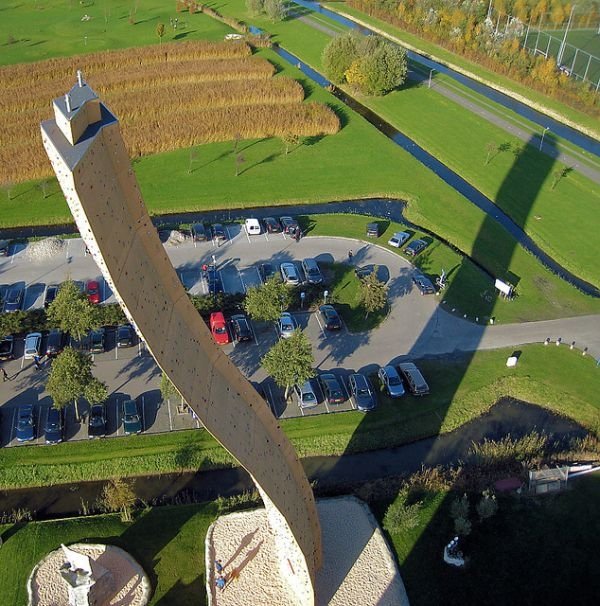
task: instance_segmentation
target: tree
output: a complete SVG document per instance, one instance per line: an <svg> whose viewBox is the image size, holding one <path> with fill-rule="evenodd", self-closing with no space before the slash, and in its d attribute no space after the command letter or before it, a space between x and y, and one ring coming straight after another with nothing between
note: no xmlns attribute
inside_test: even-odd
<svg viewBox="0 0 600 606"><path fill-rule="evenodd" d="M120 512L122 522L131 522L131 509L135 503L136 497L132 484L129 483L120 478L115 478L110 480L104 485L98 504L101 509L106 512Z"/></svg>
<svg viewBox="0 0 600 606"><path fill-rule="evenodd" d="M281 21L285 18L286 14L286 8L285 4L283 0L264 0L263 9L265 13L270 20L274 22Z"/></svg>
<svg viewBox="0 0 600 606"><path fill-rule="evenodd" d="M290 147L297 145L299 141L298 135L291 133L287 133L281 137L285 147L285 155L288 155Z"/></svg>
<svg viewBox="0 0 600 606"><path fill-rule="evenodd" d="M247 313L254 319L260 321L276 321L282 312L288 309L292 300L292 293L291 289L275 276L262 285L257 287L252 287L248 289L244 303L244 307Z"/></svg>
<svg viewBox="0 0 600 606"><path fill-rule="evenodd" d="M158 23L156 27L156 33L159 38L160 44L162 44L162 37L164 36L165 32L165 25L162 23Z"/></svg>
<svg viewBox="0 0 600 606"><path fill-rule="evenodd" d="M493 154L495 154L498 150L498 146L493 142L488 142L486 145L486 150L487 154L485 163L486 167L489 163L491 159Z"/></svg>
<svg viewBox="0 0 600 606"><path fill-rule="evenodd" d="M177 390L165 372L162 372L161 377L160 389L162 398L163 401L167 401L172 397L179 394Z"/></svg>
<svg viewBox="0 0 600 606"><path fill-rule="evenodd" d="M263 0L246 0L246 7L249 14L253 16L258 16L263 12L264 8L264 4Z"/></svg>
<svg viewBox="0 0 600 606"><path fill-rule="evenodd" d="M279 340L261 360L262 366L273 378L280 387L285 388L285 398L287 399L290 388L295 384L301 385L316 374L313 368L314 362L311 343L303 331L298 329L288 338Z"/></svg>
<svg viewBox="0 0 600 606"><path fill-rule="evenodd" d="M17 334L23 332L26 328L27 312L20 310L12 313L4 313L0 314L0 338L10 334ZM0 299L0 305L3 303Z"/></svg>
<svg viewBox="0 0 600 606"><path fill-rule="evenodd" d="M399 46L381 38L376 48L372 51L366 52L360 59L359 69L363 74L362 92L371 95L383 95L400 86L405 82L408 69L405 50Z"/></svg>
<svg viewBox="0 0 600 606"><path fill-rule="evenodd" d="M48 308L47 314L49 322L64 331L69 333L79 340L91 330L100 327L99 315L96 309L88 300L73 281L69 280L62 284L55 299Z"/></svg>
<svg viewBox="0 0 600 606"><path fill-rule="evenodd" d="M479 516L480 521L483 521L485 519L493 517L498 511L498 503L494 494L493 494L488 490L483 491L481 500L476 504L476 510Z"/></svg>
<svg viewBox="0 0 600 606"><path fill-rule="evenodd" d="M46 388L52 399L55 407L62 408L71 402L75 403L75 409L78 417L77 401L83 396L91 405L105 401L108 395L108 391L106 385L93 376L92 371L93 362L91 356L85 353L77 351L70 347L66 347L57 357L52 364Z"/></svg>
<svg viewBox="0 0 600 606"><path fill-rule="evenodd" d="M322 64L325 73L330 80L336 83L343 83L345 80L345 74L352 64L358 57L358 49L360 37L356 32L351 31L342 35L334 37L327 45L324 50L322 56Z"/></svg>
<svg viewBox="0 0 600 606"><path fill-rule="evenodd" d="M371 313L384 309L387 304L387 286L382 282L378 280L377 275L378 266L374 266L373 271L361 280L361 303L366 312L365 319Z"/></svg>

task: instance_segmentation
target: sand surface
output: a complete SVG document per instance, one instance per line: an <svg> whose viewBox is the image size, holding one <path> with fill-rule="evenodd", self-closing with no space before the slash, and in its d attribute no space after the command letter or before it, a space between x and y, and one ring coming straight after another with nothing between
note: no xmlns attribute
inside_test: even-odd
<svg viewBox="0 0 600 606"><path fill-rule="evenodd" d="M321 606L408 606L409 602L395 560L377 523L366 504L352 497L318 500L317 505L322 528L323 542L323 565L316 578L316 605ZM298 603L290 593L280 570L274 539L268 526L264 509L247 512L240 512L221 517L211 527L206 539L207 585L210 605L217 606L235 606L265 604L272 606L293 606ZM217 589L214 584L216 576L214 562L217 558L221 560L229 580L224 590Z"/></svg>
<svg viewBox="0 0 600 606"><path fill-rule="evenodd" d="M78 543L69 547L90 557L93 571L94 561L102 568L107 570L112 576L110 597L103 601L102 606L144 606L148 603L151 592L149 581L143 569L127 552L115 546L98 544L92 545ZM68 586L60 574L60 569L66 561L63 551L59 548L46 556L34 569L29 580L30 606L69 606L68 591Z"/></svg>

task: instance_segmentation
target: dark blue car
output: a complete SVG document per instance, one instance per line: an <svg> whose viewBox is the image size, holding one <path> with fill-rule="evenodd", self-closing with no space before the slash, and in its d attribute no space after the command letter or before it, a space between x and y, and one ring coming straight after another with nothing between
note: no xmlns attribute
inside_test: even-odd
<svg viewBox="0 0 600 606"><path fill-rule="evenodd" d="M26 405L19 407L17 416L16 427L16 437L17 441L22 442L30 441L35 439L35 432L34 409L32 405Z"/></svg>
<svg viewBox="0 0 600 606"><path fill-rule="evenodd" d="M56 444L62 442L63 438L63 419L62 410L52 407L48 411L45 435L45 440L47 444Z"/></svg>

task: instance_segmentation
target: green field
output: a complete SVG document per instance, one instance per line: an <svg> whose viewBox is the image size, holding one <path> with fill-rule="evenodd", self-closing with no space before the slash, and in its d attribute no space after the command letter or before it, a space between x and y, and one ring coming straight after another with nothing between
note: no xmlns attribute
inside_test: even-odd
<svg viewBox="0 0 600 606"><path fill-rule="evenodd" d="M505 361L513 350L505 349L423 360L419 364L431 388L431 395L426 398L405 397L399 402L382 397L379 408L368 416L356 411L283 420L281 424L300 456L333 455L379 449L402 444L453 430L484 413L501 397L509 396L536 404L572 418L591 430L597 431L600 426L600 403L597 397L600 386L600 376L594 360L564 346L560 348L533 345L520 348L523 353L515 369L506 368ZM213 468L232 465L232 459L207 432L196 430L86 442L63 443L50 448L30 446L0 449L0 489L30 486L49 486L62 483Z"/></svg>

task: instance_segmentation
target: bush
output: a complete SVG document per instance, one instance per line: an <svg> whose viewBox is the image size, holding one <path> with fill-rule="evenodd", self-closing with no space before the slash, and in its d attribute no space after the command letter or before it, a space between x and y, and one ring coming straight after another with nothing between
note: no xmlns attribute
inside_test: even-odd
<svg viewBox="0 0 600 606"><path fill-rule="evenodd" d="M487 439L480 443L473 443L470 449L469 454L474 464L484 468L497 467L516 462L522 462L528 465L543 455L548 445L548 438L546 434L534 431L518 439L513 439L510 434L498 441Z"/></svg>
<svg viewBox="0 0 600 606"><path fill-rule="evenodd" d="M498 509L498 504L495 495L488 490L487 490L482 493L482 498L477 504L476 509L481 522L485 519L493 517L497 513Z"/></svg>
<svg viewBox="0 0 600 606"><path fill-rule="evenodd" d="M452 502L451 507L450 513L452 518L456 520L460 518L468 519L469 514L470 504L467 495L463 494L462 498L457 498Z"/></svg>
<svg viewBox="0 0 600 606"><path fill-rule="evenodd" d="M409 505L409 491L408 487L404 487L399 493L394 502L390 504L384 517L383 524L386 531L391 534L395 534L415 528L420 524L420 511L422 504L420 500Z"/></svg>
<svg viewBox="0 0 600 606"><path fill-rule="evenodd" d="M471 533L472 527L470 520L462 517L459 517L454 520L454 525L455 533L460 536L467 536Z"/></svg>
<svg viewBox="0 0 600 606"><path fill-rule="evenodd" d="M360 42L360 35L352 31L342 35L334 37L327 45L324 50L322 56L322 63L325 74L332 82L338 83L342 83L346 81L346 73L354 61L359 58L358 49Z"/></svg>

